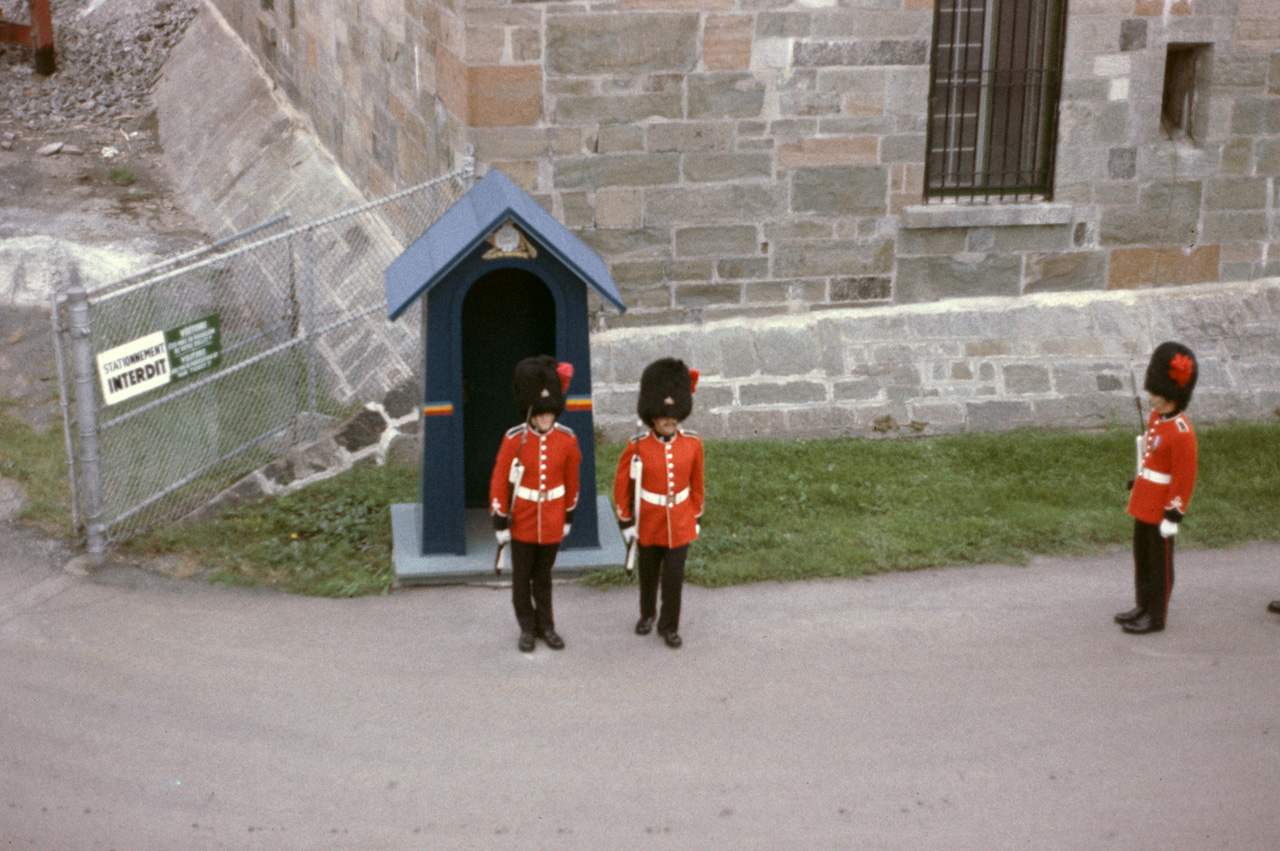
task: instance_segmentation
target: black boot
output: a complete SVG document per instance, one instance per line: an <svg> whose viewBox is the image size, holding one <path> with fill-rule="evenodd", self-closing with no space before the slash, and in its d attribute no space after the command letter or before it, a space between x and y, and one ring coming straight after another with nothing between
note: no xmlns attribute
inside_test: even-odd
<svg viewBox="0 0 1280 851"><path fill-rule="evenodd" d="M1145 609L1139 606L1127 612L1119 613L1114 616L1114 620L1118 623L1123 624L1132 622L1136 620L1145 613Z"/></svg>
<svg viewBox="0 0 1280 851"><path fill-rule="evenodd" d="M1165 628L1163 623L1158 624L1154 622L1150 615L1144 612L1138 618L1131 622L1122 624L1122 629L1126 632L1132 634L1143 634L1162 631Z"/></svg>

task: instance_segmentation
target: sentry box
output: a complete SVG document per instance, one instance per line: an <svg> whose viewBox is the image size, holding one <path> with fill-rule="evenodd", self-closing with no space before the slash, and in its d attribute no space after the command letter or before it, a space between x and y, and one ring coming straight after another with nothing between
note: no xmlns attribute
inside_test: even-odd
<svg viewBox="0 0 1280 851"><path fill-rule="evenodd" d="M596 496L589 337L588 287L620 312L626 308L604 262L502 172L494 168L386 269L384 275L389 318L396 320L421 297L425 346L420 503L392 506L393 556L397 578L404 583L447 582L492 575L496 545L487 509L489 478L504 432L523 419L514 402L511 381L515 364L526 357L546 354L575 367L561 422L575 432L582 452L581 493L571 533L561 546L555 571L562 572L623 563L625 554L607 496Z"/></svg>

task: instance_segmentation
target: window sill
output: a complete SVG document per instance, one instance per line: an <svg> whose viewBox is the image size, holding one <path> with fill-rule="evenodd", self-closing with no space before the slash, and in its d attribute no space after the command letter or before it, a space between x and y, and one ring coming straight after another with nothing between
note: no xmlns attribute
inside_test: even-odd
<svg viewBox="0 0 1280 851"><path fill-rule="evenodd" d="M1073 209L1071 204L1042 202L1026 204L965 205L915 205L905 207L901 213L900 227L908 229L997 227L1006 226L1035 226L1068 224L1072 222Z"/></svg>

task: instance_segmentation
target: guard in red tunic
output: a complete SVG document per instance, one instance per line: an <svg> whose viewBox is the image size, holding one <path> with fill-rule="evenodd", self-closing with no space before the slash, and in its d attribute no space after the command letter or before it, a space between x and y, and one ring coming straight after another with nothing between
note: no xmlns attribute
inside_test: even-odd
<svg viewBox="0 0 1280 851"><path fill-rule="evenodd" d="M637 546L640 590L640 618L634 630L644 636L652 630L657 616L657 630L669 647L677 648L683 643L678 631L687 547L699 534L704 499L703 448L699 435L679 429L679 424L691 413L698 372L689 370L682 361L666 358L651 363L642 373L637 410L639 417L651 430L628 441L616 470L614 493L617 517L628 547ZM660 583L662 592L661 615L657 610L657 594Z"/></svg>
<svg viewBox="0 0 1280 851"><path fill-rule="evenodd" d="M556 651L566 646L554 626L551 573L561 540L568 535L579 496L580 449L573 431L555 421L565 408L565 395L573 370L569 363L558 364L549 355L525 359L514 368L513 386L516 401L527 420L507 431L500 447L490 484L490 510L500 548L510 546L513 585L512 599L521 634L517 645L522 652L532 652L537 636Z"/></svg>
<svg viewBox="0 0 1280 851"><path fill-rule="evenodd" d="M1163 630L1174 579L1174 540L1191 499L1197 472L1197 442L1192 426L1185 413L1198 377L1198 366L1192 350L1176 342L1166 342L1157 347L1148 366L1144 388L1150 395L1151 412L1147 429L1139 443L1138 468L1127 511L1135 518L1133 549L1135 570L1136 608L1114 616L1127 633L1142 634Z"/></svg>

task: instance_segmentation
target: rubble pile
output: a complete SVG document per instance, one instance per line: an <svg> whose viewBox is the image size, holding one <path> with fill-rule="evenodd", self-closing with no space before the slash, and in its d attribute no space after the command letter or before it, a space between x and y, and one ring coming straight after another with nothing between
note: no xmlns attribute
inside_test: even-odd
<svg viewBox="0 0 1280 851"><path fill-rule="evenodd" d="M0 102L5 105L0 121L4 127L31 136L54 134L79 126L88 129L116 129L133 120L142 119L150 110L150 94L164 61L201 5L200 0L51 0L57 68L55 74L45 77L35 73L31 48L0 43ZM24 24L30 20L28 0L0 0L0 19Z"/></svg>

